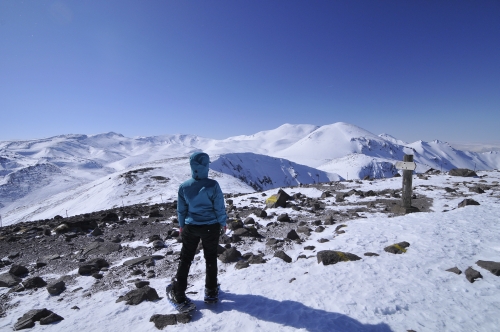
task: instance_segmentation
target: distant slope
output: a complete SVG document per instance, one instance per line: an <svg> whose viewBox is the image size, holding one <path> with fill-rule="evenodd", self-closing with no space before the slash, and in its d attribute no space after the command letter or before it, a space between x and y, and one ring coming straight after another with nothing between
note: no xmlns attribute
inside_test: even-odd
<svg viewBox="0 0 500 332"><path fill-rule="evenodd" d="M278 187L295 186L302 184L309 184L321 182L336 181L342 179L336 174L328 173L317 169L295 163L285 159L250 153L234 153L230 154L219 155L210 165L210 168L219 172L227 174L239 179L251 186L255 190L260 191Z"/></svg>

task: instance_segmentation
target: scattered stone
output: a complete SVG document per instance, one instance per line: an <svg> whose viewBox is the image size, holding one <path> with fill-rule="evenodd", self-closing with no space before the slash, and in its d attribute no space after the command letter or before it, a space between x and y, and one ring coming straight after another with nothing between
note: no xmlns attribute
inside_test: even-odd
<svg viewBox="0 0 500 332"><path fill-rule="evenodd" d="M171 325L175 325L179 323L185 324L190 322L192 318L192 316L188 313L182 313L178 314L172 314L164 315L156 314L152 316L151 315L150 322L154 323L156 328L161 330L165 328L166 326Z"/></svg>
<svg viewBox="0 0 500 332"><path fill-rule="evenodd" d="M326 227L321 226L317 227L314 231L318 233L322 232L326 229L324 228Z"/></svg>
<svg viewBox="0 0 500 332"><path fill-rule="evenodd" d="M165 247L165 243L161 240L154 240L152 244L153 248L157 249L161 249Z"/></svg>
<svg viewBox="0 0 500 332"><path fill-rule="evenodd" d="M21 317L18 320L14 326L14 330L20 330L34 327L36 321L40 321L43 318L48 316L53 313L53 312L44 308L45 309L35 309L31 310L26 313Z"/></svg>
<svg viewBox="0 0 500 332"><path fill-rule="evenodd" d="M476 263L479 266L489 271L496 276L500 276L500 262L478 260Z"/></svg>
<svg viewBox="0 0 500 332"><path fill-rule="evenodd" d="M103 278L103 275L99 273L93 273L92 276L93 278L98 279L98 280Z"/></svg>
<svg viewBox="0 0 500 332"><path fill-rule="evenodd" d="M145 281L139 280L141 281L136 281L135 284L136 288L142 288L149 285L150 283L149 281Z"/></svg>
<svg viewBox="0 0 500 332"><path fill-rule="evenodd" d="M452 267L454 268L447 269L446 271L455 273L455 274L459 275L463 272L461 270L456 267Z"/></svg>
<svg viewBox="0 0 500 332"><path fill-rule="evenodd" d="M58 295L60 294L66 289L64 281L58 281L53 283L52 283L47 286L47 291L52 295Z"/></svg>
<svg viewBox="0 0 500 332"><path fill-rule="evenodd" d="M46 325L63 320L64 320L64 318L52 312L51 314L47 316L40 319L40 325Z"/></svg>
<svg viewBox="0 0 500 332"><path fill-rule="evenodd" d="M238 261L241 256L241 253L234 247L232 247L226 250L220 255L218 257L219 260L224 263L230 263Z"/></svg>
<svg viewBox="0 0 500 332"><path fill-rule="evenodd" d="M266 261L263 257L262 255L253 255L249 257L247 261L248 261L249 264L261 264L266 263Z"/></svg>
<svg viewBox="0 0 500 332"><path fill-rule="evenodd" d="M116 213L112 212L108 212L101 220L103 222L117 222L119 221L119 217Z"/></svg>
<svg viewBox="0 0 500 332"><path fill-rule="evenodd" d="M23 286L27 289L39 288L47 286L47 284L41 277L37 276L35 277L29 278L25 280L22 282Z"/></svg>
<svg viewBox="0 0 500 332"><path fill-rule="evenodd" d="M305 226L301 226L297 227L297 232L302 233L303 233L309 236L311 231L311 229L309 227Z"/></svg>
<svg viewBox="0 0 500 332"><path fill-rule="evenodd" d="M137 305L145 300L152 301L158 300L160 299L155 289L148 286L144 286L144 287L132 290L125 295L124 296L120 296L116 303L124 301L128 305Z"/></svg>
<svg viewBox="0 0 500 332"><path fill-rule="evenodd" d="M255 224L255 220L251 217L247 217L244 221L243 223L246 225Z"/></svg>
<svg viewBox="0 0 500 332"><path fill-rule="evenodd" d="M24 275L28 274L29 271L28 270L25 266L14 264L13 264L9 270L9 273L15 276L20 277L24 276Z"/></svg>
<svg viewBox="0 0 500 332"><path fill-rule="evenodd" d="M402 242L388 246L384 248L384 251L394 254L399 254L406 253L407 250L405 248L409 247L411 245L407 242L404 241Z"/></svg>
<svg viewBox="0 0 500 332"><path fill-rule="evenodd" d="M315 246L306 246L305 245L304 250L314 250L315 248Z"/></svg>
<svg viewBox="0 0 500 332"><path fill-rule="evenodd" d="M149 260L152 259L152 256L142 256L140 257L128 260L123 263L123 266L134 266L140 264L145 263Z"/></svg>
<svg viewBox="0 0 500 332"><path fill-rule="evenodd" d="M317 242L322 243L329 242L329 240L324 238L321 238L317 240Z"/></svg>
<svg viewBox="0 0 500 332"><path fill-rule="evenodd" d="M260 218L266 218L267 216L267 212L264 210L257 210L255 213L256 216Z"/></svg>
<svg viewBox="0 0 500 332"><path fill-rule="evenodd" d="M297 279L295 278L293 278L289 280L289 283L291 283Z"/></svg>
<svg viewBox="0 0 500 332"><path fill-rule="evenodd" d="M324 266L328 265L335 264L339 262L343 262L360 260L361 258L358 256L350 253L337 251L327 250L322 250L317 253L317 257L318 263L323 263Z"/></svg>
<svg viewBox="0 0 500 332"><path fill-rule="evenodd" d="M284 252L285 251L279 250L275 252L274 257L276 257L280 258L286 262L287 263L291 263L293 259Z"/></svg>
<svg viewBox="0 0 500 332"><path fill-rule="evenodd" d="M476 281L476 279L481 278L483 278L479 271L474 270L472 267L470 267L466 269L465 274L466 277L469 282L472 283Z"/></svg>
<svg viewBox="0 0 500 332"><path fill-rule="evenodd" d="M287 238L291 240L295 240L300 239L299 234L298 236L297 232L293 229L289 231L286 237Z"/></svg>
<svg viewBox="0 0 500 332"><path fill-rule="evenodd" d="M282 214L277 217L277 221L282 222L290 222L291 220L287 213L283 213L285 214Z"/></svg>
<svg viewBox="0 0 500 332"><path fill-rule="evenodd" d="M235 269L239 269L248 268L249 266L249 262L244 260L241 260L237 262L235 266Z"/></svg>
<svg viewBox="0 0 500 332"><path fill-rule="evenodd" d="M122 248L120 244L112 243L113 242L108 242L104 241L106 242L93 242L83 250L83 256L92 255L107 255L113 252L119 251Z"/></svg>
<svg viewBox="0 0 500 332"><path fill-rule="evenodd" d="M379 254L370 252L368 252L363 255L365 256L370 256L368 257L375 256L379 256Z"/></svg>
<svg viewBox="0 0 500 332"><path fill-rule="evenodd" d="M481 205L478 202L472 199L465 199L458 204L458 208L464 207L470 205Z"/></svg>
<svg viewBox="0 0 500 332"><path fill-rule="evenodd" d="M335 224L335 221L333 217L331 216L329 216L325 219L324 224L325 225L331 225Z"/></svg>
<svg viewBox="0 0 500 332"><path fill-rule="evenodd" d="M0 274L0 287L10 287L8 288L18 285L22 280L22 279L16 276L9 273L2 273L4 274Z"/></svg>
<svg viewBox="0 0 500 332"><path fill-rule="evenodd" d="M77 306L73 306L72 308L71 306L71 309L75 310L79 310L81 309Z"/></svg>
<svg viewBox="0 0 500 332"><path fill-rule="evenodd" d="M7 256L9 260L10 259L11 260L19 257L20 255L20 253L18 252L14 252L16 253L11 253Z"/></svg>
<svg viewBox="0 0 500 332"><path fill-rule="evenodd" d="M97 228L94 229L90 234L93 236L99 236L104 234L102 230L101 229L97 227Z"/></svg>
<svg viewBox="0 0 500 332"><path fill-rule="evenodd" d="M485 192L482 188L478 187L470 187L469 190L469 192L472 192L480 194L485 193Z"/></svg>
<svg viewBox="0 0 500 332"><path fill-rule="evenodd" d="M470 177L477 177L477 174L473 171L469 169L463 169L458 168L450 170L448 174L451 176L455 176Z"/></svg>

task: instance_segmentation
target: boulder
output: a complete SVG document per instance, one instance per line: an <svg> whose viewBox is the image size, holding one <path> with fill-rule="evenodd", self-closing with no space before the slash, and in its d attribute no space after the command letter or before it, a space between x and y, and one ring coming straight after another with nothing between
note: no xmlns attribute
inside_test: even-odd
<svg viewBox="0 0 500 332"><path fill-rule="evenodd" d="M116 303L124 301L128 305L137 305L145 300L152 301L158 300L160 299L155 289L148 286L144 286L144 287L132 290L125 295L120 297L116 302Z"/></svg>
<svg viewBox="0 0 500 332"><path fill-rule="evenodd" d="M18 318L18 320L14 326L14 330L20 330L34 327L36 321L40 321L43 318L48 316L53 313L53 312L44 308L45 309L34 309L29 311L22 316L23 317Z"/></svg>
<svg viewBox="0 0 500 332"><path fill-rule="evenodd" d="M394 254L399 254L406 253L406 248L410 246L411 245L407 242L403 241L403 242L398 243L388 246L384 248L384 251Z"/></svg>
<svg viewBox="0 0 500 332"><path fill-rule="evenodd" d="M478 187L469 187L469 192L472 192L480 194L485 193L485 192L482 188Z"/></svg>
<svg viewBox="0 0 500 332"><path fill-rule="evenodd" d="M287 263L291 263L293 259L284 252L285 251L279 250L275 252L274 257L277 257L283 260Z"/></svg>
<svg viewBox="0 0 500 332"><path fill-rule="evenodd" d="M55 296L60 294L66 289L64 281L58 281L48 285L47 288L46 288L49 293L50 294Z"/></svg>
<svg viewBox="0 0 500 332"><path fill-rule="evenodd" d="M27 268L26 267L21 265L13 264L9 270L9 273L15 276L20 277L25 275L29 272Z"/></svg>
<svg viewBox="0 0 500 332"><path fill-rule="evenodd" d="M231 230L236 230L244 227L244 225L242 221L240 220L234 220L227 223L227 228Z"/></svg>
<svg viewBox="0 0 500 332"><path fill-rule="evenodd" d="M297 232L293 229L289 231L286 237L287 238L291 240L296 240L300 239L299 234L298 236Z"/></svg>
<svg viewBox="0 0 500 332"><path fill-rule="evenodd" d="M240 252L234 247L232 247L226 250L220 255L218 257L219 260L224 263L230 263L238 261L241 256L241 252Z"/></svg>
<svg viewBox="0 0 500 332"><path fill-rule="evenodd" d="M478 260L476 263L479 266L489 271L496 276L500 276L500 262Z"/></svg>
<svg viewBox="0 0 500 332"><path fill-rule="evenodd" d="M481 205L478 202L472 199L465 199L458 204L458 208L464 207L470 205Z"/></svg>
<svg viewBox="0 0 500 332"><path fill-rule="evenodd" d="M23 286L27 289L39 288L47 286L47 284L41 277L37 276L35 277L29 278L25 280L22 282Z"/></svg>
<svg viewBox="0 0 500 332"><path fill-rule="evenodd" d="M335 264L339 262L356 261L362 259L358 256L350 253L337 251L327 250L322 250L317 253L317 259L318 263L323 263L324 266L328 265Z"/></svg>
<svg viewBox="0 0 500 332"><path fill-rule="evenodd" d="M463 272L461 270L456 267L451 268L446 270L448 272L452 272L458 275L459 275Z"/></svg>
<svg viewBox="0 0 500 332"><path fill-rule="evenodd" d="M16 276L9 273L2 273L4 274L0 274L0 287L10 287L8 288L18 285L22 280L22 279Z"/></svg>
<svg viewBox="0 0 500 332"><path fill-rule="evenodd" d="M291 220L287 213L283 213L285 214L282 214L277 217L277 221L282 222L290 222Z"/></svg>
<svg viewBox="0 0 500 332"><path fill-rule="evenodd" d="M40 325L46 325L59 321L64 320L64 318L52 312L51 314L47 316L40 319Z"/></svg>
<svg viewBox="0 0 500 332"><path fill-rule="evenodd" d="M246 225L256 224L255 223L255 222L254 218L250 217L247 217L244 221L243 223Z"/></svg>
<svg viewBox="0 0 500 332"><path fill-rule="evenodd" d="M286 206L286 202L292 198L285 192L281 189L279 189L278 193L267 198L265 203L268 208L275 208L280 207L285 208Z"/></svg>
<svg viewBox="0 0 500 332"><path fill-rule="evenodd" d="M190 322L192 318L191 314L189 313L180 313L178 314L169 314L165 315L157 314L151 316L150 321L154 323L156 328L161 330L165 328L166 326L171 325L175 325L179 323L185 324Z"/></svg>
<svg viewBox="0 0 500 332"><path fill-rule="evenodd" d="M456 168L451 170L450 170L448 174L451 176L455 176L470 177L477 177L477 174L473 171L469 169L464 169Z"/></svg>
<svg viewBox="0 0 500 332"><path fill-rule="evenodd" d="M474 283L478 278L483 278L479 271L474 270L472 267L470 267L466 269L465 274L466 278L470 283Z"/></svg>
<svg viewBox="0 0 500 332"><path fill-rule="evenodd" d="M235 269L239 269L248 268L249 266L249 262L244 260L242 260L238 261L235 265Z"/></svg>

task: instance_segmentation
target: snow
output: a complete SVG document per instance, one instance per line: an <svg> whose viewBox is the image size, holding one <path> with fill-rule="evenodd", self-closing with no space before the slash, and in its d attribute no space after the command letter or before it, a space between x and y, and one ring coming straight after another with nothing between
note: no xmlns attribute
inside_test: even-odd
<svg viewBox="0 0 500 332"><path fill-rule="evenodd" d="M166 327L168 331L405 331L496 331L500 323L500 278L476 265L477 260L500 261L500 202L498 189L487 190L485 194L468 193L467 187L479 183L479 179L467 179L442 175L432 175L426 180L415 178L413 183L416 195L423 194L433 199L432 212L411 214L397 217L389 217L383 214L363 214L364 217L346 222L345 234L335 234L336 225L328 226L323 233L312 232L305 242L286 251L294 261L288 264L277 258L266 256L267 263L252 265L246 269L236 270L233 264L219 264L221 288L220 303L213 305L204 304L202 298L204 285L203 279L195 281L188 290L198 292L191 296L198 308L190 323ZM165 288L170 280L159 278L150 279L151 285L163 299L155 302L143 302L136 307L114 302L131 289L126 287L83 297L82 293L95 281L89 277L77 277L78 284L56 298L42 290L18 293L13 301L19 305L10 309L0 323L0 330L11 330L17 319L30 309L46 307L65 318L62 322L47 326L36 325L33 331L93 330L98 331L158 331L148 319L154 314L175 314L165 297ZM353 253L361 257L360 261L344 262L326 266L317 263L316 252L327 249ZM353 188L365 191L401 187L401 177L371 181L345 182L348 191ZM464 197L448 197L442 186L449 186L463 191L464 195L477 201L482 205L455 208ZM463 271L470 266L481 272L483 278L471 284L464 276L444 271L456 266ZM406 253L399 255L387 254L382 248L402 241L411 243ZM318 197L322 191L317 188L284 188L289 192L300 192L310 197ZM500 172L478 172L487 185L500 180ZM204 260L201 253L200 259L193 262L192 271L204 271ZM264 249L265 243L255 242L252 252ZM250 193L234 199L241 201L255 194ZM342 205L332 205L329 209L342 211ZM376 257L363 256L367 251L381 255ZM306 245L316 246L314 251L303 250ZM301 253L312 257L305 259L297 259ZM318 243L318 238L327 238L330 242ZM71 292L78 287L83 287L83 291ZM81 310L69 309L75 305ZM130 246L141 245L133 241ZM1 288L0 295L8 290ZM275 193L276 189L265 192Z"/></svg>

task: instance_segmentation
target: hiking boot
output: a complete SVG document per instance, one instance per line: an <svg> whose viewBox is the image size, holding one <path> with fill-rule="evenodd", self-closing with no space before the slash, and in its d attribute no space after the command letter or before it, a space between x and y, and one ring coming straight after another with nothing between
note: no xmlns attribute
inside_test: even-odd
<svg viewBox="0 0 500 332"><path fill-rule="evenodd" d="M166 293L168 300L176 304L180 304L186 301L187 297L183 294L176 292L176 283L177 283L175 279L172 279L172 283L167 286L166 289Z"/></svg>
<svg viewBox="0 0 500 332"><path fill-rule="evenodd" d="M220 284L219 283L215 289L211 289L205 288L205 293L204 302L207 303L217 303L218 301L218 297L220 288Z"/></svg>

